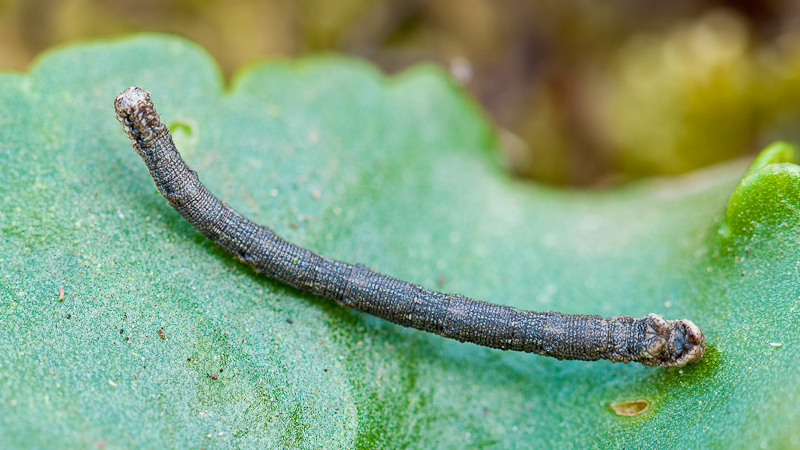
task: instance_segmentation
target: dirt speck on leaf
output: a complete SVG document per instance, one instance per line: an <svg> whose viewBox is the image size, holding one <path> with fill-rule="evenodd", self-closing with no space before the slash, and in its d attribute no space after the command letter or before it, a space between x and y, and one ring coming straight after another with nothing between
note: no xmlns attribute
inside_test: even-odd
<svg viewBox="0 0 800 450"><path fill-rule="evenodd" d="M610 404L611 409L618 415L623 416L634 416L643 413L649 409L649 401L642 399L638 400L619 402Z"/></svg>

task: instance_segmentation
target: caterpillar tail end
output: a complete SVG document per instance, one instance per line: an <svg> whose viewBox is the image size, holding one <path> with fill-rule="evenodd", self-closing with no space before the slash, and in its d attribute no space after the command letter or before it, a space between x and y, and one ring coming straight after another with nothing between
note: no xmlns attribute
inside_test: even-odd
<svg viewBox="0 0 800 450"><path fill-rule="evenodd" d="M705 337L703 333L692 321L684 319L678 320L666 320L660 315L651 313L644 317L645 331L645 347L637 361L647 366L682 367L700 361L705 351Z"/></svg>

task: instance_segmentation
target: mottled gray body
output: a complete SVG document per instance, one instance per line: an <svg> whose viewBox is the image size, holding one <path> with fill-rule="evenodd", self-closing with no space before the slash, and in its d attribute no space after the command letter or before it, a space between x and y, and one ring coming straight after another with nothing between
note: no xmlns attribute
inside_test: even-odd
<svg viewBox="0 0 800 450"><path fill-rule="evenodd" d="M635 361L646 365L681 366L698 361L704 353L704 335L692 322L687 320L667 321L655 313L639 318L620 316L608 318L547 312L533 312L474 300L461 295L437 292L375 272L360 264L351 264L330 259L295 245L281 238L269 228L252 222L220 201L200 182L197 174L186 165L176 149L169 131L158 116L147 92L137 88L129 88L117 97L115 106L119 120L130 138L133 146L146 163L158 189L181 215L211 240L259 272L296 288L407 327L412 327L462 341L505 350L532 352L561 359Z"/></svg>

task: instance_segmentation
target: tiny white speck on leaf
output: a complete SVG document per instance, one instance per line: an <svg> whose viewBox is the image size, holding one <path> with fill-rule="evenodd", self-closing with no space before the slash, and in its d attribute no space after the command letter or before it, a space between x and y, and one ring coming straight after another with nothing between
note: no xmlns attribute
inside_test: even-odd
<svg viewBox="0 0 800 450"><path fill-rule="evenodd" d="M108 380L108 384L113 387L117 387L118 386L114 381L110 380Z"/></svg>
<svg viewBox="0 0 800 450"><path fill-rule="evenodd" d="M782 347L783 344L782 343L774 342L770 342L769 345L773 347Z"/></svg>

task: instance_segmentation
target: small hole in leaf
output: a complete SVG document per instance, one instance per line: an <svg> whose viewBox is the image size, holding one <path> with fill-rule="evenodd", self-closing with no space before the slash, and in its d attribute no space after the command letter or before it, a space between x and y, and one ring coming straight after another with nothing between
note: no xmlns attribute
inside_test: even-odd
<svg viewBox="0 0 800 450"><path fill-rule="evenodd" d="M198 137L195 133L195 129L198 129L189 121L176 120L168 124L168 128L172 134L175 143L186 155L184 156L191 156L194 152L197 146Z"/></svg>
<svg viewBox="0 0 800 450"><path fill-rule="evenodd" d="M192 136L193 132L192 131L192 127L188 123L176 121L171 123L168 127L170 131L173 135L182 133L188 137Z"/></svg>
<svg viewBox="0 0 800 450"><path fill-rule="evenodd" d="M625 416L634 416L643 413L649 409L649 401L643 400L638 400L628 401L613 403L610 406L613 411L618 415Z"/></svg>

